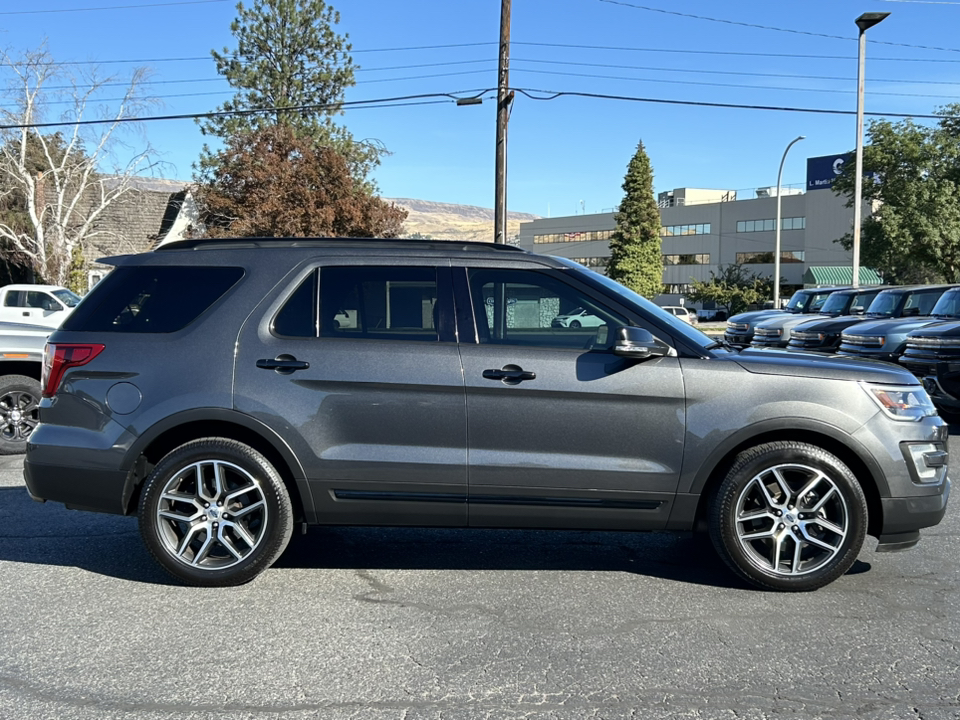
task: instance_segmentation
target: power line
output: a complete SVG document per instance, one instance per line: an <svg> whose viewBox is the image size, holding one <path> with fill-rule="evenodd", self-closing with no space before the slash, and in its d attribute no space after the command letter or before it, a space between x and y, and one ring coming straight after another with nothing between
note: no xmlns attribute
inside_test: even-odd
<svg viewBox="0 0 960 720"><path fill-rule="evenodd" d="M857 91L832 88L818 88L784 87L740 84L734 83L720 83L662 78L642 78L584 73L576 73L520 68L514 68L515 72L524 73L544 74L557 76L630 81L637 82L650 82L677 85L689 85L724 88L748 89L761 91L766 90L797 92L830 93L850 94ZM873 96L882 96L929 98L955 100L960 99L960 95L940 95L909 93L898 93L878 91L872 91L866 94Z"/></svg>
<svg viewBox="0 0 960 720"><path fill-rule="evenodd" d="M288 113L310 111L339 110L345 108L355 109L363 106L382 107L389 107L403 103L410 105L409 101L424 100L444 97L449 99L441 102L455 102L460 94L475 93L477 98L491 90L469 90L450 93L431 93L335 103L304 105L285 107L252 108L252 109L135 117L125 117L108 119L9 124L0 125L0 130L29 129L75 126L84 126L169 120L196 119L231 116L246 116L282 112Z"/></svg>
<svg viewBox="0 0 960 720"><path fill-rule="evenodd" d="M715 75L726 75L765 78L855 82L855 77L737 71L655 66L642 66L607 63L588 63L560 60L551 60L531 58L514 58L513 63L528 63L563 66L620 69L656 72ZM403 69L457 66L495 62L494 58L485 59L390 66L359 69L364 72L383 72ZM450 73L444 73L366 80L359 80L356 84L424 79L488 72L488 69ZM223 75L209 78L186 78L166 80L147 80L140 82L140 86L184 84L227 81ZM946 81L885 78L871 78L871 83L894 83L918 85L956 86L960 83ZM618 76L594 75L555 72L550 74L612 79L641 80L646 78L626 78ZM742 87L784 90L815 90L807 88L770 88L766 86L751 86L714 84L721 87ZM126 87L130 82L103 82L98 87ZM44 86L48 90L66 90L75 89L73 85ZM946 96L914 94L900 94L904 96L927 97L950 97ZM84 85L77 88L92 88L92 85ZM533 72L537 71L521 68L522 71ZM700 83L709 86L715 83ZM828 89L822 92L836 92ZM209 94L223 94L218 91ZM871 94L892 94L876 92ZM656 82L666 82L659 78ZM680 83L684 81L666 81Z"/></svg>
<svg viewBox="0 0 960 720"><path fill-rule="evenodd" d="M619 46L608 46L528 42L520 42L514 41L513 45L520 45L578 49L608 50L632 52L651 52L659 54L675 53L680 54L782 58L814 60L845 60L856 61L856 55L836 55L777 53L739 51L704 50L669 48L643 48ZM941 58L917 58L875 57L871 56L870 63L889 61L894 62L960 63L959 59Z"/></svg>
<svg viewBox="0 0 960 720"><path fill-rule="evenodd" d="M646 11L681 17L744 27L832 39L850 41L856 41L855 37L840 36L801 30L763 25L693 14L629 3L622 0L598 0L601 2ZM875 44L929 50L952 52L960 52L959 48L948 48L882 41L868 39L867 42Z"/></svg>
<svg viewBox="0 0 960 720"><path fill-rule="evenodd" d="M842 110L760 105L651 98L571 91L559 91L525 88L512 88L515 92L520 93L532 100L547 101L566 96L671 105L733 109L741 109L833 115L856 115L856 110ZM881 112L868 112L864 114L874 117L928 119L941 120L945 118L953 118L960 119L960 116L927 114ZM536 97L531 93L542 93L548 97Z"/></svg>
<svg viewBox="0 0 960 720"><path fill-rule="evenodd" d="M104 6L96 7L51 9L41 10L0 11L0 16L42 14L97 11L131 9L189 5L207 4L228 2L230 0L176 0L167 2L133 5Z"/></svg>
<svg viewBox="0 0 960 720"><path fill-rule="evenodd" d="M719 56L816 60L856 60L856 55L836 55L705 50L674 48L657 48L518 41L512 41L511 46L543 47L563 49L577 49L666 54L681 54ZM47 65L95 65L118 64L140 64L206 61L212 60L211 55L157 58L110 59L93 61L50 61ZM467 43L381 48L355 49L351 50L352 54L461 48L498 45L494 42ZM871 56L870 62L960 63L960 59L942 58L878 57ZM382 68L360 68L355 71L360 72L381 70ZM422 64L425 68L431 64Z"/></svg>
<svg viewBox="0 0 960 720"><path fill-rule="evenodd" d="M401 104L411 105L448 103L468 97L481 97L497 91L496 87L482 90L467 90L444 93L433 93L344 102L336 104L259 108L243 110L137 117L101 120L0 125L0 130L57 127L207 118L227 116L242 116L281 112L316 111L346 109L359 109L365 107L392 107ZM844 110L697 101L653 98L573 91L560 91L526 88L510 88L516 92L536 101L548 101L564 97L576 97L683 106L834 115L853 115L856 111ZM905 118L941 120L947 117L960 117L926 114L879 112L866 112L870 117ZM411 102L430 99L434 102ZM539 97L533 94L538 93L545 96Z"/></svg>
<svg viewBox="0 0 960 720"><path fill-rule="evenodd" d="M671 67L639 66L599 63L583 63L579 62L518 58L514 58L513 62L523 62L558 65L568 65L580 67L593 67L661 72L691 73L721 75L731 75L757 77L855 82L857 77L829 76L821 76L805 74L790 74L698 69L690 69ZM871 82L876 83L884 82L889 83L948 85L960 85L960 83L948 82L944 81L880 78L871 78Z"/></svg>

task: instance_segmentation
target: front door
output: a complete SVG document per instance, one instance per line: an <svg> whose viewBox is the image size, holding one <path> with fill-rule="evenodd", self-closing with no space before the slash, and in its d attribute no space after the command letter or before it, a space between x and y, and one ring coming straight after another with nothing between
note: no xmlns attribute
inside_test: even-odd
<svg viewBox="0 0 960 720"><path fill-rule="evenodd" d="M458 304L471 306L476 327L476 343L460 342L467 397L470 526L610 528L614 529L657 529L665 526L675 495L682 461L685 414L682 375L677 356L637 361L613 355L614 327L629 323L613 304L555 270L455 269L460 275Z"/></svg>
<svg viewBox="0 0 960 720"><path fill-rule="evenodd" d="M466 424L462 371L455 338L449 268L390 266L366 267L326 266L304 270L248 321L241 334L237 357L235 407L269 424L288 442L303 464L319 523L383 525L466 525Z"/></svg>

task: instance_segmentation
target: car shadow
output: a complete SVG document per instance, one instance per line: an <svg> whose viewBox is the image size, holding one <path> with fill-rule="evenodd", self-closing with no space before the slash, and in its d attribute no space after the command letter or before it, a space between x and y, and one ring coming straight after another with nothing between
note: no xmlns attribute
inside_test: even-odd
<svg viewBox="0 0 960 720"><path fill-rule="evenodd" d="M749 587L729 572L705 539L669 533L644 533L573 531L340 527L311 527L305 536L297 532L285 552L274 565L275 572L293 569L357 569L565 571L622 572L700 585L728 588ZM0 561L79 568L94 573L140 583L176 584L149 555L140 539L136 518L69 510L56 503L35 503L22 486L0 487Z"/></svg>

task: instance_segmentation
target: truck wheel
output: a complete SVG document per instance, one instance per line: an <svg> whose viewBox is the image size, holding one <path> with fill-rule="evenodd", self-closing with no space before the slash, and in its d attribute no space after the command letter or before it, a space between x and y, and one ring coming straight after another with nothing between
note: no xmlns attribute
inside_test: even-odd
<svg viewBox="0 0 960 720"><path fill-rule="evenodd" d="M19 375L7 375L0 377L0 454L7 455L25 452L27 441L39 421L39 403L41 395L40 383L31 377Z"/></svg>
<svg viewBox="0 0 960 720"><path fill-rule="evenodd" d="M752 584L765 589L787 591L808 591L818 589L843 575L854 562L863 544L867 525L867 507L863 492L855 476L840 459L820 448L806 443L778 441L756 446L741 453L721 485L711 508L710 519L711 538L719 554L736 573Z"/></svg>
<svg viewBox="0 0 960 720"><path fill-rule="evenodd" d="M248 582L270 566L284 550L292 534L293 516L289 495L277 471L260 453L240 442L224 438L203 438L182 445L163 458L147 479L141 497L138 516L141 536L151 554L172 575L187 585L210 587L232 586Z"/></svg>

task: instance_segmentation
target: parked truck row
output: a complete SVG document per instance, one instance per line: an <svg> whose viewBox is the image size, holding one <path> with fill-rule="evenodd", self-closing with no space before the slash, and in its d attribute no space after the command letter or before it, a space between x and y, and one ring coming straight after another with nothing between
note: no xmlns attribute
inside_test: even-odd
<svg viewBox="0 0 960 720"><path fill-rule="evenodd" d="M924 285L888 287L840 287L807 289L796 292L784 310L764 310L736 315L728 321L724 340L735 347L773 348L830 354L899 363L920 379L942 416L951 421L960 421L960 285Z"/></svg>

